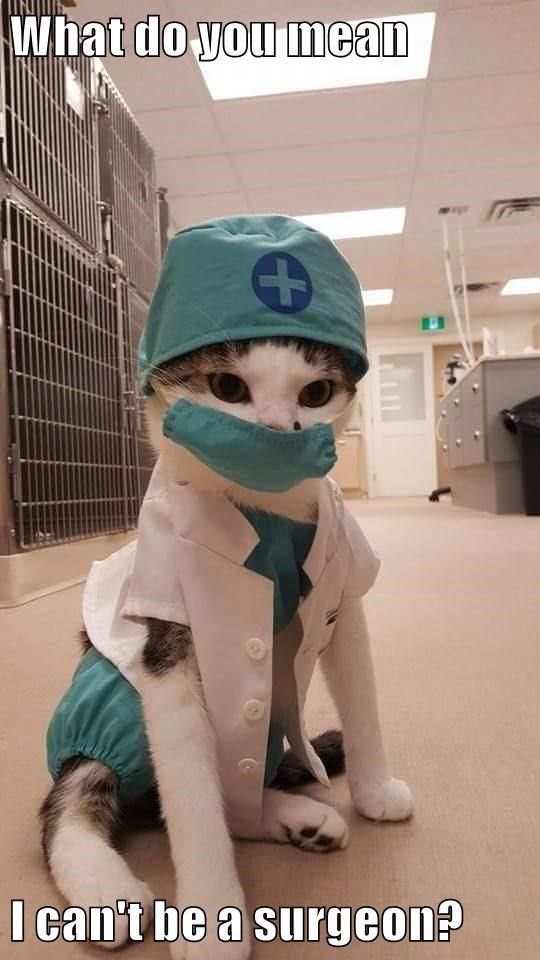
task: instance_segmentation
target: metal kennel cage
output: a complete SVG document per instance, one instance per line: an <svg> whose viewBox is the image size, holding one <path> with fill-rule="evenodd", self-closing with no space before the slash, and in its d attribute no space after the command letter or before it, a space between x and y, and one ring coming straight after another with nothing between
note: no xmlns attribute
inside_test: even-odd
<svg viewBox="0 0 540 960"><path fill-rule="evenodd" d="M125 474L125 486L126 520L129 527L136 524L140 505L149 482L155 460L155 456L147 438L144 416L144 399L139 393L137 379L137 346L148 314L148 304L131 288L124 284L122 311L123 321L124 385L124 416L125 460L127 467Z"/></svg>
<svg viewBox="0 0 540 960"><path fill-rule="evenodd" d="M15 56L12 46L9 17L13 15L51 15L63 13L63 7L54 0L3 0L1 14L1 79L4 109L4 135L2 139L2 163L5 171L19 186L55 216L93 250L101 249L98 195L97 127L94 105L95 66L92 60L84 57L36 56Z"/></svg>
<svg viewBox="0 0 540 960"><path fill-rule="evenodd" d="M160 244L158 210L159 199L157 187L154 154L122 97L105 70L99 65L97 71L97 98L99 141L100 202L105 228L104 232L106 252L121 261L123 270L130 281L143 297L149 298L153 292L160 261Z"/></svg>
<svg viewBox="0 0 540 960"><path fill-rule="evenodd" d="M7 367L8 451L11 479L11 516L14 542L21 551L129 529L134 525L151 467L140 416L132 416L134 406L138 410L132 333L143 318L143 308L126 298L127 284L117 271L108 266L18 202L7 198L2 205L2 229L4 249L4 309Z"/></svg>

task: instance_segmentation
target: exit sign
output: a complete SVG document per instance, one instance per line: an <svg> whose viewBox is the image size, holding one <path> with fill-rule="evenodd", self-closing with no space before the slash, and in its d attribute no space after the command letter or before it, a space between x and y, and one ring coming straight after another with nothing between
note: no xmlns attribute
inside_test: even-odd
<svg viewBox="0 0 540 960"><path fill-rule="evenodd" d="M426 316L421 318L421 327L422 331L437 331L444 330L445 326L445 316Z"/></svg>

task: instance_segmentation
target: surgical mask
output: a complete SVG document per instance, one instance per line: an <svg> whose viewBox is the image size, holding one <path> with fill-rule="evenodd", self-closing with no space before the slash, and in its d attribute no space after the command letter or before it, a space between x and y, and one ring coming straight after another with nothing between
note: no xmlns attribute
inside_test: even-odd
<svg viewBox="0 0 540 960"><path fill-rule="evenodd" d="M171 405L164 418L163 433L167 438L181 445L216 473L242 487L265 492L284 492L308 478L319 478L325 476L337 460L333 430L330 424L319 424L296 431L284 432L244 420L217 410L192 404L182 399Z"/></svg>

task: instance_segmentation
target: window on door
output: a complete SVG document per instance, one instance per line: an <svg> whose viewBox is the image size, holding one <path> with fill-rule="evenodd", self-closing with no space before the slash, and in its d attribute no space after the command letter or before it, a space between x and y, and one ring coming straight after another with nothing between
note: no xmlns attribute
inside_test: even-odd
<svg viewBox="0 0 540 960"><path fill-rule="evenodd" d="M382 422L392 422L418 420L424 420L426 415L425 406L424 357L423 353L408 353L385 354L379 357L380 412Z"/></svg>

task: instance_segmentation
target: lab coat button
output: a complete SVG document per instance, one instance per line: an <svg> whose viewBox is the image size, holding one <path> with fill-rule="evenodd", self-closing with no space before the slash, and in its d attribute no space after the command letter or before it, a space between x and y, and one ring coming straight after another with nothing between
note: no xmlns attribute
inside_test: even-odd
<svg viewBox="0 0 540 960"><path fill-rule="evenodd" d="M240 772L245 775L253 774L257 770L258 763L255 759L249 758L241 760L238 764L238 768Z"/></svg>
<svg viewBox="0 0 540 960"><path fill-rule="evenodd" d="M261 700L253 699L246 702L243 709L244 717L248 720L259 720L264 716L265 710L265 705Z"/></svg>
<svg viewBox="0 0 540 960"><path fill-rule="evenodd" d="M249 657L254 660L262 660L265 656L267 651L267 647L264 641L256 637L255 637L248 640L246 644L246 650Z"/></svg>

